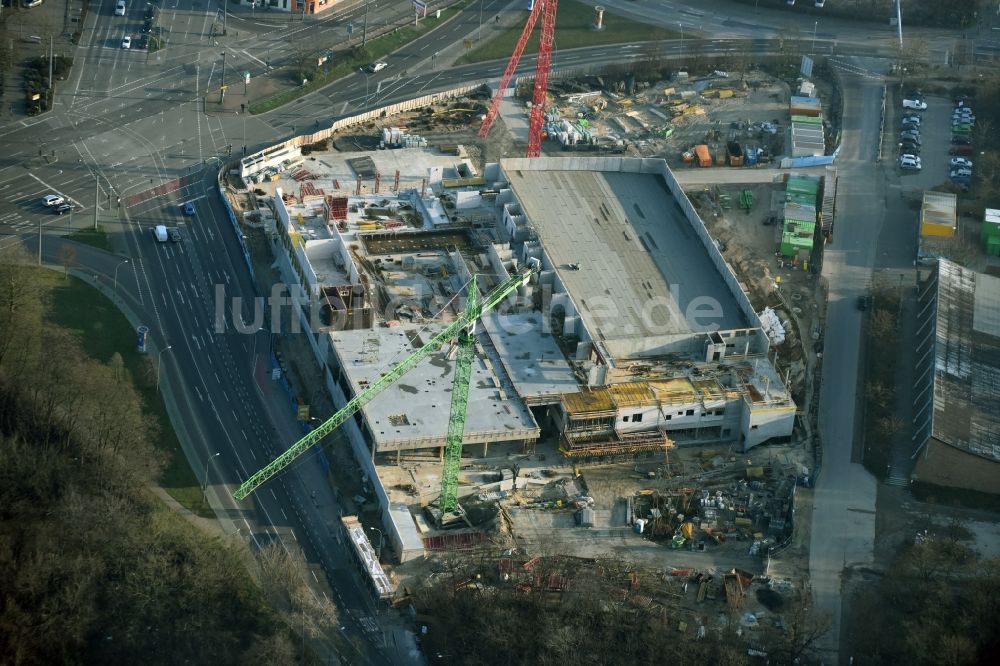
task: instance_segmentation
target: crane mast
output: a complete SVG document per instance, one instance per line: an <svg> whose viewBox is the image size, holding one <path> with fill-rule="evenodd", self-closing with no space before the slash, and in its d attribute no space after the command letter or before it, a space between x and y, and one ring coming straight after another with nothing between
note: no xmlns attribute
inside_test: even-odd
<svg viewBox="0 0 1000 666"><path fill-rule="evenodd" d="M422 347L369 385L327 420L291 446L288 450L244 481L232 495L238 500L244 499L269 480L290 465L300 456L349 419L365 405L398 380L422 360L439 349L445 342L458 337L460 349L463 335L472 336L469 332L480 317L500 304L509 294L527 283L533 272L529 269L509 278L494 289L480 302L476 297L475 282L471 284L469 292L470 303L464 314L431 339ZM467 374L465 393L467 403L468 385ZM449 415L449 436L453 432ZM461 423L464 435L464 414ZM460 459L461 433L458 454ZM467 363L471 370L471 356Z"/></svg>
<svg viewBox="0 0 1000 666"><path fill-rule="evenodd" d="M540 155L541 138L547 89L547 82L551 64L551 53L554 40L557 0L538 0L534 5L496 90L478 133L479 138L486 138L498 115L504 92L509 85L538 18L542 16L542 25L536 64L531 111L529 121L529 133L526 157L536 157Z"/></svg>
<svg viewBox="0 0 1000 666"><path fill-rule="evenodd" d="M458 478L461 462L461 453L467 415L468 398L471 370L475 347L475 327L476 319L472 319L469 325L458 333L457 350L444 458L439 505L440 510L444 513L455 511L457 505ZM474 310L477 296L476 280L474 275L469 285L467 305L467 312Z"/></svg>

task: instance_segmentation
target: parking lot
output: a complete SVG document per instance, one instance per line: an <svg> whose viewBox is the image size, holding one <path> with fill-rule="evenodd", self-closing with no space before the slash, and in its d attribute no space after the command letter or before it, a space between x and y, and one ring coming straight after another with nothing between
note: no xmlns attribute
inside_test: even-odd
<svg viewBox="0 0 1000 666"><path fill-rule="evenodd" d="M952 98L937 96L926 96L922 99L927 103L927 109L923 111L902 108L902 96L898 96L894 107L893 136L897 144L896 157L900 155L899 148L902 117L910 115L917 115L921 116L920 131L921 150L920 155L922 168L918 171L901 169L897 158L896 166L901 178L901 185L906 189L924 190L933 188L949 181L950 159L949 151L952 137L952 115L955 107Z"/></svg>

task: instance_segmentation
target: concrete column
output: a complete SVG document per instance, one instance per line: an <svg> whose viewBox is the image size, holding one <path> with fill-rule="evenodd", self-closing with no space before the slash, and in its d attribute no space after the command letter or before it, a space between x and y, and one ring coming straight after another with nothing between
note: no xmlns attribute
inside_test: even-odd
<svg viewBox="0 0 1000 666"><path fill-rule="evenodd" d="M603 15L606 9L602 6L595 6L595 14L596 12L594 28L597 30L603 29Z"/></svg>

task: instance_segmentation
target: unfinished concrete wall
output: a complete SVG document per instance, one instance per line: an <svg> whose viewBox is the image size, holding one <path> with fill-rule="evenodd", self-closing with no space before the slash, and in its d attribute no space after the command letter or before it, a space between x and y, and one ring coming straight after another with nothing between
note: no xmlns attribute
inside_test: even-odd
<svg viewBox="0 0 1000 666"><path fill-rule="evenodd" d="M790 437L794 429L795 405L774 406L760 405L756 406L745 399L743 411L741 418L741 434L743 442L743 450L746 451L772 438L779 437Z"/></svg>

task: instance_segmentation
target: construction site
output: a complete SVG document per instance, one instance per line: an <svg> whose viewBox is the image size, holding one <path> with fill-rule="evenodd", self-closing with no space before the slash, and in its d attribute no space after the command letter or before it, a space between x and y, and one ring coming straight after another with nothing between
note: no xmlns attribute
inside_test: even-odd
<svg viewBox="0 0 1000 666"><path fill-rule="evenodd" d="M264 241L272 270L289 289L317 371L317 387L331 397L330 415L304 395L300 400L314 422L304 439L240 487L243 496L313 446L324 445L360 567L378 599L398 602L459 560L479 563L473 583L565 595L584 590L609 557L629 565L629 583L608 582L627 604L679 613L678 632L704 633L706 608L739 612L748 631L769 612L760 597L796 595L807 586L801 565L771 571L771 558L794 540L796 487L811 485L810 414L824 307L815 278L823 244L833 238L836 173L827 156L830 132L815 83L800 80L795 90L757 70L735 74L712 69L644 81L629 73L588 75L542 85L504 81L535 100L531 104L480 89L447 101L365 120L305 143L283 144L243 159L231 178L230 199L242 225ZM488 159L526 144L528 158ZM367 529L380 533L373 549Z"/></svg>

